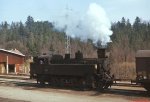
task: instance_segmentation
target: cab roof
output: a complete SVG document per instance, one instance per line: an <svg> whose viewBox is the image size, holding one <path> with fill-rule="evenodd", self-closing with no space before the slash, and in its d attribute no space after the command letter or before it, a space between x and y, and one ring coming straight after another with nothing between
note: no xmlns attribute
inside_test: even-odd
<svg viewBox="0 0 150 102"><path fill-rule="evenodd" d="M136 54L136 57L150 57L150 50L138 50Z"/></svg>

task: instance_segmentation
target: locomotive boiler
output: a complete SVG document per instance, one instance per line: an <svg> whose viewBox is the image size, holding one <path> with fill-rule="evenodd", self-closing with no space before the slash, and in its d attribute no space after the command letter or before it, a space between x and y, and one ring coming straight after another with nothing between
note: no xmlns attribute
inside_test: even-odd
<svg viewBox="0 0 150 102"><path fill-rule="evenodd" d="M75 58L71 58L70 55L71 54L65 54L64 58L62 55L55 54L53 55L43 55L35 57L33 63L30 64L30 77L36 79L38 84L43 85L47 83L48 84L54 86L76 87L83 88L88 88L107 89L113 83L113 79L109 72L108 63L108 58L106 55L106 49L102 48L100 50L100 47L97 51L97 58L84 58L82 52L78 51L75 54Z"/></svg>

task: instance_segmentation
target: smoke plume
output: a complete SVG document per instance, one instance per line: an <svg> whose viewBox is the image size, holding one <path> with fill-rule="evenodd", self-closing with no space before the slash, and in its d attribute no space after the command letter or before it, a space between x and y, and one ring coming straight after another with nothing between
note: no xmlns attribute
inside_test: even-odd
<svg viewBox="0 0 150 102"><path fill-rule="evenodd" d="M102 45L106 45L108 41L109 43L110 41L110 36L112 33L111 29L110 31L111 24L106 14L104 9L99 5L95 3L91 3L88 8L86 13L81 15L76 14L76 13L72 11L74 10L68 9L67 12L63 13L62 16L58 17L59 18L55 20L55 27L58 29L65 29L66 34L72 38L79 38L83 41L87 41L85 40L90 39L96 44L99 40L102 44Z"/></svg>

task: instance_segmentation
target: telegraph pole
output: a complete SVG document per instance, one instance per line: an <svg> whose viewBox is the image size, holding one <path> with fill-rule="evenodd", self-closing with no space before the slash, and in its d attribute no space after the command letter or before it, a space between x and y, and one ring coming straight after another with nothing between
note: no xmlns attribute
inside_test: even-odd
<svg viewBox="0 0 150 102"><path fill-rule="evenodd" d="M70 36L66 34L65 49L65 53L67 54L71 54L71 50L70 41ZM65 14L66 23L68 20L68 15L69 17L68 12L69 9L67 5L66 8L66 16ZM65 26L65 30L67 30L67 23Z"/></svg>
<svg viewBox="0 0 150 102"><path fill-rule="evenodd" d="M68 54L72 53L71 52L70 43L70 36L66 35L65 50L65 53Z"/></svg>

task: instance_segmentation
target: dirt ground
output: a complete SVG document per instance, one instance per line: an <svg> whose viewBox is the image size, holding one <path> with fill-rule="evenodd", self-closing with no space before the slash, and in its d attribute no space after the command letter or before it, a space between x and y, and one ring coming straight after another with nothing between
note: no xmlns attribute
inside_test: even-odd
<svg viewBox="0 0 150 102"><path fill-rule="evenodd" d="M43 88L39 87L36 83L36 81L27 79L20 79L2 78L0 76L0 102L101 102L99 101L104 102L150 102L150 97L146 90L143 88L137 85L132 85L128 83L120 83L113 85L110 89L102 91L90 90L82 91L71 89L58 88L54 88L47 86L46 86Z"/></svg>
<svg viewBox="0 0 150 102"><path fill-rule="evenodd" d="M30 102L28 101L16 100L13 99L3 98L0 97L0 102Z"/></svg>

